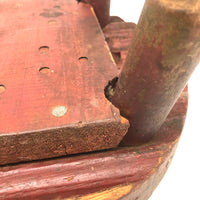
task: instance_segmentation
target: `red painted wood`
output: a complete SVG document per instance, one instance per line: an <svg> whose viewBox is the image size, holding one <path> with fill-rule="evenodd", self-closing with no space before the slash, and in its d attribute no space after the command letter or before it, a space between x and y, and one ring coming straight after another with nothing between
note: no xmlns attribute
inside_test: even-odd
<svg viewBox="0 0 200 200"><path fill-rule="evenodd" d="M78 0L78 1L86 3L89 3L93 8L96 15L101 26L102 27L103 27L109 23L110 19L110 0Z"/></svg>
<svg viewBox="0 0 200 200"><path fill-rule="evenodd" d="M116 147L126 132L128 127L128 123L121 119L118 110L113 107L107 100L104 95L104 88L108 81L118 73L115 67L100 27L91 6L83 3L79 4L74 0L60 0L56 1L52 0L23 0L19 2L14 0L8 1L0 1L0 44L0 84L2 89L0 95L0 164L2 164L53 157L114 147ZM57 106L63 106L65 114L61 117L55 117L52 113Z"/></svg>
<svg viewBox="0 0 200 200"><path fill-rule="evenodd" d="M4 200L19 199L43 199L41 200L60 199L76 196L81 196L90 193L105 190L118 185L131 184L133 185L132 191L123 199L131 199L146 200L151 194L162 178L167 169L175 151L184 122L187 108L187 91L186 89L176 104L167 120L163 125L158 133L156 138L147 144L135 147L124 147L113 150L70 157L66 158L50 160L4 167L0 167L0 199Z"/></svg>
<svg viewBox="0 0 200 200"><path fill-rule="evenodd" d="M116 86L114 94L111 101L114 105L120 109L122 115L129 119L130 123L130 128L123 140L124 145L130 145L142 143L149 141L158 130L165 120L170 111L186 85L192 73L200 60L199 54L200 54L199 38L200 30L200 1L195 2L166 0L147 0L145 4L135 32L134 39L131 46L124 66Z"/></svg>
<svg viewBox="0 0 200 200"><path fill-rule="evenodd" d="M134 37L134 33L136 28L136 24L132 23L123 22L120 18L114 17L109 18L114 22L109 23L103 30L104 35L114 59L117 65L119 72L118 71L119 75L123 67L123 65L126 59L129 48Z"/></svg>

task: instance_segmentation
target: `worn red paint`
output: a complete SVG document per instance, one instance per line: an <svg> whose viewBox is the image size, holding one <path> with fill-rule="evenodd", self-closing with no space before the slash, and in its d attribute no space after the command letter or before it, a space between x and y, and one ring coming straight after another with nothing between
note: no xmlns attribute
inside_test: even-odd
<svg viewBox="0 0 200 200"><path fill-rule="evenodd" d="M74 0L61 1L23 0L19 3L14 0L0 2L1 17L0 24L1 31L0 34L0 66L1 70L0 75L0 85L5 85L5 91L0 94L0 164L4 164L16 162L33 160L54 157L77 153L109 148L116 147L126 132L128 127L128 123L121 123L119 112L104 96L104 88L109 80L113 77L117 75L117 71L109 53L103 34L96 17L90 5L81 3L79 4ZM87 58L83 63L80 58Z"/></svg>
<svg viewBox="0 0 200 200"><path fill-rule="evenodd" d="M50 160L10 166L0 167L0 199L4 200L21 199L19 200L32 199L40 199L44 200L59 199L76 196L79 196L108 189L115 186L129 184L133 184L133 187L130 193L124 198L131 199L140 198L138 199L147 200L165 173L173 157L183 126L187 108L187 91L186 89L179 99L166 121L163 125L155 138L150 143L136 147L124 147L113 150L96 153L82 155L59 159Z"/></svg>
<svg viewBox="0 0 200 200"><path fill-rule="evenodd" d="M121 71L124 63L127 56L128 51L132 41L134 37L134 33L136 28L136 24L134 23L129 23L121 21L119 18L115 17L111 18L112 19L110 20L115 21L108 24L108 25L104 27L103 32L105 36L105 39L107 42L111 52L116 63L120 74Z"/></svg>

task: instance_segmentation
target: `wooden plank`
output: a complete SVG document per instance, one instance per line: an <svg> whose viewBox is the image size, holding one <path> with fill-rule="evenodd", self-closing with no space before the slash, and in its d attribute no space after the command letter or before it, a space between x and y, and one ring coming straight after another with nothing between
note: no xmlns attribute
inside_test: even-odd
<svg viewBox="0 0 200 200"><path fill-rule="evenodd" d="M18 1L14 0L6 1L0 0L0 7L1 18L0 23L0 83L1 87L0 92L0 164L4 164L23 161L47 158L116 147L126 132L128 127L128 122L121 118L118 110L111 105L104 96L104 88L108 81L116 76L117 72L100 27L91 6L82 3L78 4L75 0L60 0L56 1L52 0L24 0Z"/></svg>
<svg viewBox="0 0 200 200"><path fill-rule="evenodd" d="M12 200L40 199L45 200L70 198L79 200L88 199L105 199L111 195L116 194L117 199L128 199L147 200L164 175L172 160L184 123L187 107L187 87L179 99L166 121L161 128L154 139L150 142L144 145L132 147L125 147L107 151L63 158L37 162L0 167L0 200ZM124 192L120 192L120 188L125 189Z"/></svg>
<svg viewBox="0 0 200 200"><path fill-rule="evenodd" d="M199 41L200 29L200 1L186 1L182 0L178 1L170 0L147 0L145 3L134 34L134 38L131 45L123 68L115 88L111 90L112 97L111 102L120 109L122 115L129 119L130 127L128 132L122 141L124 145L136 145L149 141L159 129L165 120L187 83L193 71L200 61L200 45Z"/></svg>
<svg viewBox="0 0 200 200"><path fill-rule="evenodd" d="M99 22L101 26L102 27L103 27L107 24L109 23L110 19L110 0L77 0L78 2L89 3L93 7Z"/></svg>
<svg viewBox="0 0 200 200"><path fill-rule="evenodd" d="M100 191L117 185L135 183L134 190L144 181L149 178L164 161L165 159L169 159L169 154L174 147L172 144L170 148L165 145L163 146L149 146L140 150L132 148L127 148L119 150L96 154L53 160L54 161L41 162L11 167L7 167L1 168L0 193L0 199L4 200L19 199L61 199L69 197L80 196Z"/></svg>
<svg viewBox="0 0 200 200"><path fill-rule="evenodd" d="M131 47L131 42L133 41L134 37L134 33L136 28L136 24L134 23L127 22L123 22L120 18L116 17L111 17L111 20L115 21L108 24L108 25L104 27L103 32L105 36L105 39L107 42L111 52L116 63L119 71L117 72L120 74L126 59L128 52L130 45Z"/></svg>

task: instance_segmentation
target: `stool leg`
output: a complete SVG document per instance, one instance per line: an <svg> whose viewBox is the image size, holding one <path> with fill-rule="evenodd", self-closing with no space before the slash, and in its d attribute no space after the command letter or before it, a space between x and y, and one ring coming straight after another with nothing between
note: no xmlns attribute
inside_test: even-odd
<svg viewBox="0 0 200 200"><path fill-rule="evenodd" d="M131 125L129 130L122 143L126 145L130 144L139 144L150 140L163 123L189 79L189 78L200 60L200 1L187 1L181 0L177 1L171 0L146 0L140 19L137 26L134 39L131 46L123 69L116 86L114 95L111 100L114 105L120 109L122 115L129 119Z"/></svg>

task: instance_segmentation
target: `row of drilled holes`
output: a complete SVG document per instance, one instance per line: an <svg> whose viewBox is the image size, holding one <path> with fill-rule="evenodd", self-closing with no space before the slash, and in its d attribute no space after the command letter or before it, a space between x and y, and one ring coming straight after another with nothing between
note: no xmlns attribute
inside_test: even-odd
<svg viewBox="0 0 200 200"><path fill-rule="evenodd" d="M58 106L54 108L53 107L52 114L53 116L57 117L61 117L65 115L68 109L64 106ZM45 74L49 73L50 69L49 67L44 66L39 69L39 71L40 73ZM44 52L44 54L48 52L49 51L49 47L47 46L42 46L39 48L39 52L43 54ZM86 63L88 60L88 58L86 57L81 57L77 60L82 63ZM0 94L4 92L5 92L6 88L3 84L0 84ZM47 22L50 24L55 24L56 22L55 20L51 20ZM58 6L57 7L58 9Z"/></svg>
<svg viewBox="0 0 200 200"><path fill-rule="evenodd" d="M49 47L47 46L43 46L39 48L40 53L45 53L49 51ZM40 73L48 73L50 69L49 67L41 67L39 70ZM88 60L88 58L86 57L80 57L78 60L82 63L89 61Z"/></svg>
<svg viewBox="0 0 200 200"><path fill-rule="evenodd" d="M44 66L40 68L39 71L40 73L45 74L49 73L50 69L49 67L45 66ZM42 46L39 48L39 52L43 54L43 53L47 53L49 51L49 47L47 46ZM86 57L80 57L78 60L82 63L87 62L88 60L88 58ZM1 84L0 85L0 94L4 92L5 92L6 88L5 85Z"/></svg>

